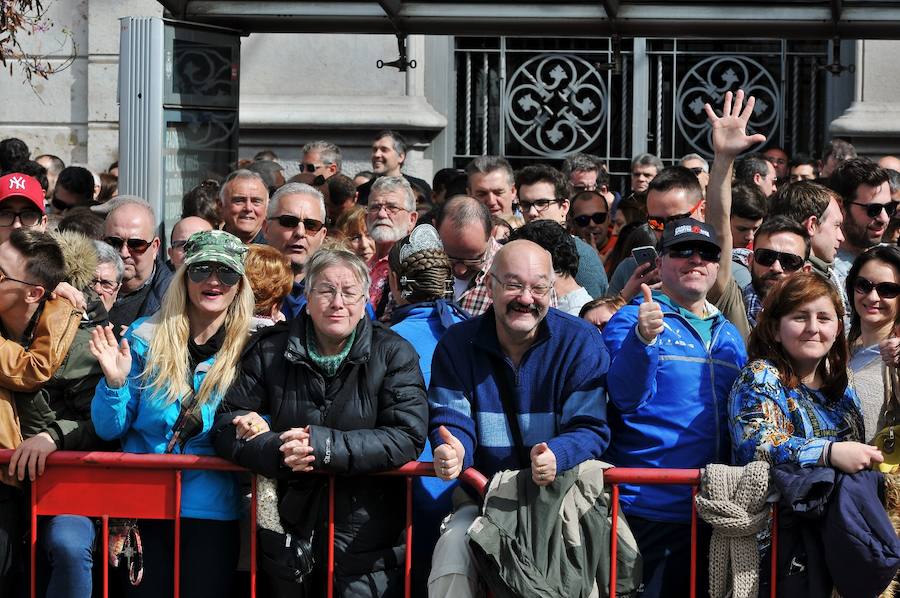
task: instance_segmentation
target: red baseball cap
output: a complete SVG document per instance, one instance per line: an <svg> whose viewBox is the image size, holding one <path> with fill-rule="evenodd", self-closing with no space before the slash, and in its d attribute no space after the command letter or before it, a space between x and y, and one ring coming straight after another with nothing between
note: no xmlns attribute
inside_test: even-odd
<svg viewBox="0 0 900 598"><path fill-rule="evenodd" d="M4 176L0 177L0 203L12 197L21 197L30 200L43 214L45 210L44 190L36 178L20 173L11 173Z"/></svg>

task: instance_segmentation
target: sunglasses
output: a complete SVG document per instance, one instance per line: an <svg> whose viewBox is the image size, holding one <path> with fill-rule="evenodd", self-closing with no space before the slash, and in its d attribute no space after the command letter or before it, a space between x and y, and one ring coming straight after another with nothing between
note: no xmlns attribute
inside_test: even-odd
<svg viewBox="0 0 900 598"><path fill-rule="evenodd" d="M758 248L754 250L754 261L765 267L771 267L777 260L785 271L793 272L799 270L805 262L805 259L799 255L771 250L769 249Z"/></svg>
<svg viewBox="0 0 900 598"><path fill-rule="evenodd" d="M865 295L869 294L874 289L881 299L892 299L900 295L900 284L887 282L874 283L863 277L858 277L854 284L854 290L858 293Z"/></svg>
<svg viewBox="0 0 900 598"><path fill-rule="evenodd" d="M205 281L215 273L220 283L226 286L233 286L238 283L242 275L228 266L202 263L191 265L187 268L187 273L190 280L196 283L201 283Z"/></svg>
<svg viewBox="0 0 900 598"><path fill-rule="evenodd" d="M686 245L682 246L675 246L664 252L672 258L685 259L689 259L696 253L700 255L701 260L708 262L718 262L720 258L721 252L715 248L705 245Z"/></svg>
<svg viewBox="0 0 900 598"><path fill-rule="evenodd" d="M871 219L877 218L884 209L889 218L892 217L897 207L897 202L891 201L883 204L881 203L864 204L859 202L849 202L855 205L865 208L866 215Z"/></svg>
<svg viewBox="0 0 900 598"><path fill-rule="evenodd" d="M299 168L301 172L313 173L317 170L315 169L326 166L326 164L303 163L299 163Z"/></svg>
<svg viewBox="0 0 900 598"><path fill-rule="evenodd" d="M302 223L306 231L314 234L320 231L324 226L323 222L313 219L306 218L302 219L296 216L287 214L268 218L269 221L276 220L281 227L293 229L295 228L301 223Z"/></svg>
<svg viewBox="0 0 900 598"><path fill-rule="evenodd" d="M666 217L662 217L648 216L647 223L650 229L657 232L663 232L667 223L692 217L702 204L703 200L701 199L688 213L678 214Z"/></svg>
<svg viewBox="0 0 900 598"><path fill-rule="evenodd" d="M58 211L65 211L74 207L75 206L66 203L62 201L55 197L53 197L51 201L51 205Z"/></svg>
<svg viewBox="0 0 900 598"><path fill-rule="evenodd" d="M137 254L143 254L149 248L153 241L146 241L142 239L136 238L123 239L119 237L110 236L103 239L107 244L113 247L116 251L120 251L126 244L130 253Z"/></svg>
<svg viewBox="0 0 900 598"><path fill-rule="evenodd" d="M607 212L596 212L589 215L585 214L574 217L573 220L577 226L582 227L588 226L591 221L596 224L601 224L606 221L608 214Z"/></svg>
<svg viewBox="0 0 900 598"><path fill-rule="evenodd" d="M688 169L696 176L697 176L706 171L701 167L693 167Z"/></svg>

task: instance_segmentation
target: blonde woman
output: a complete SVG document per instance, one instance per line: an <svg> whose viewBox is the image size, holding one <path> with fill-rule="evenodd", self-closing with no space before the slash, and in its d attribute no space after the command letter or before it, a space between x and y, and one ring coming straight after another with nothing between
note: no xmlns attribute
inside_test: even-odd
<svg viewBox="0 0 900 598"><path fill-rule="evenodd" d="M118 345L111 327L94 329L90 345L105 374L92 400L91 415L98 435L105 440L120 439L124 452L214 455L208 434L223 394L235 378L240 354L245 345L254 308L253 292L243 270L245 247L236 237L220 230L193 234L185 247L186 256L163 300L160 311L152 317L136 321ZM229 595L239 548L239 493L234 475L225 472L189 471L183 475L181 503L181 594L193 598ZM143 545L143 579L139 585L126 584L127 596L164 596L172 593L174 532L171 522L143 520L138 523Z"/></svg>

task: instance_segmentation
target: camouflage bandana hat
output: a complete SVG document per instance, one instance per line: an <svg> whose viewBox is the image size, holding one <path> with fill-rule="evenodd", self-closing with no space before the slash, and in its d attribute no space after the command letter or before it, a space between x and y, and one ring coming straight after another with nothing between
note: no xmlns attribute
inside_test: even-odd
<svg viewBox="0 0 900 598"><path fill-rule="evenodd" d="M186 257L184 262L185 266L198 263L216 263L229 267L243 276L245 271L244 266L244 257L248 250L246 246L235 236L224 231L213 230L194 233L188 240L184 247Z"/></svg>

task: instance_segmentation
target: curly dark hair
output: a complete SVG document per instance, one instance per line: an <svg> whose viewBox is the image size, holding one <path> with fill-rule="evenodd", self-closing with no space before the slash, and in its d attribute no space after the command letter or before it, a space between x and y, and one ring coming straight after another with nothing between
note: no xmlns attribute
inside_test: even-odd
<svg viewBox="0 0 900 598"><path fill-rule="evenodd" d="M570 199L571 195L571 187L567 178L558 170L546 164L538 164L527 166L518 171L515 176L515 182L517 189L521 190L523 186L528 186L543 182L551 184L554 189L554 199L561 201Z"/></svg>
<svg viewBox="0 0 900 598"><path fill-rule="evenodd" d="M524 239L536 243L551 254L553 268L556 273L574 278L578 269L579 261L579 256L575 242L572 236L557 222L548 220L535 220L513 231L509 238L509 241Z"/></svg>

